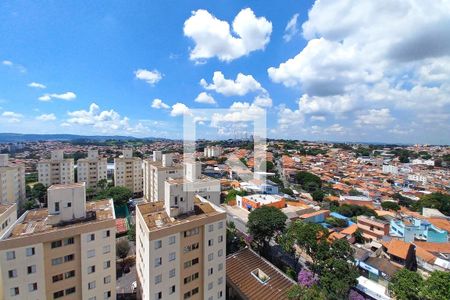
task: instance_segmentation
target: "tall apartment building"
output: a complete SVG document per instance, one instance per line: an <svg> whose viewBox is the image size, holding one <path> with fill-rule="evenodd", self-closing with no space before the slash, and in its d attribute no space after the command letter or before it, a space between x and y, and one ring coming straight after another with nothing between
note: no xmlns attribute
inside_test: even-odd
<svg viewBox="0 0 450 300"><path fill-rule="evenodd" d="M99 157L98 150L90 149L88 151L88 157L77 161L77 182L85 182L87 188L96 188L98 181L103 179L107 179L107 159Z"/></svg>
<svg viewBox="0 0 450 300"><path fill-rule="evenodd" d="M201 174L201 162L186 162L184 165L184 175L180 178L168 178L165 182L165 194L164 199L165 203L170 203L170 206L176 206L181 212L190 211L189 202L185 199L192 199L196 194L206 199L216 205L220 205L220 181L211 177Z"/></svg>
<svg viewBox="0 0 450 300"><path fill-rule="evenodd" d="M0 154L0 204L12 204L17 203L19 207L25 200L26 196L25 173L25 166L22 164L10 163L8 154Z"/></svg>
<svg viewBox="0 0 450 300"><path fill-rule="evenodd" d="M9 229L14 223L17 219L17 204L0 204L0 238L4 233L9 230Z"/></svg>
<svg viewBox="0 0 450 300"><path fill-rule="evenodd" d="M225 269L226 243L226 214L224 210L200 196L184 199L189 210L182 213L168 202L151 202L138 205L136 216L136 246L137 252L136 260L138 283L138 295L142 300L167 299L205 299L210 300L225 299L225 289L226 273Z"/></svg>
<svg viewBox="0 0 450 300"><path fill-rule="evenodd" d="M74 160L68 158L64 160L64 154L63 150L52 150L51 153L51 158L49 159L40 160L37 165L38 173L38 181L48 187L55 184L70 184L74 183Z"/></svg>
<svg viewBox="0 0 450 300"><path fill-rule="evenodd" d="M153 158L144 160L143 177L143 182L144 198L149 202L164 201L165 189L165 181L169 178L179 178L183 176L183 166L180 164L175 164L172 157L172 154L165 154L163 155L161 151L153 151Z"/></svg>
<svg viewBox="0 0 450 300"><path fill-rule="evenodd" d="M126 187L136 194L139 194L143 192L143 180L142 161L140 158L132 156L132 149L123 150L123 155L118 158L114 159L115 170L114 171L114 178L115 186L121 186Z"/></svg>
<svg viewBox="0 0 450 300"><path fill-rule="evenodd" d="M115 219L114 208L112 200L105 200L86 203L84 182L68 185L53 185L48 190L48 208L26 211L0 238L0 271L1 281L0 298L5 299L116 299L115 238Z"/></svg>
<svg viewBox="0 0 450 300"><path fill-rule="evenodd" d="M204 156L208 158L211 157L217 157L223 154L223 148L219 146L208 146L204 148Z"/></svg>

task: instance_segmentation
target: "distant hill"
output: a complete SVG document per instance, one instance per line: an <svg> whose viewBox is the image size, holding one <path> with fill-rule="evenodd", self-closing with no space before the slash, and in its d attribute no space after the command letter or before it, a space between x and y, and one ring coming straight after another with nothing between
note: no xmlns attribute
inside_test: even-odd
<svg viewBox="0 0 450 300"><path fill-rule="evenodd" d="M117 140L162 140L164 139L150 137L148 138L138 138L131 136L89 136L85 135L63 134L29 134L7 133L0 133L0 143L21 142L46 141L73 141L77 140L94 141Z"/></svg>

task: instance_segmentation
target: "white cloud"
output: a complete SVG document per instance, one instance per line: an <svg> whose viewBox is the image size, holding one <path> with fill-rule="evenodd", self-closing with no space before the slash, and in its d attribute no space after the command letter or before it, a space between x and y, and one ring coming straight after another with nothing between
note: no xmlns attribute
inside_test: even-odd
<svg viewBox="0 0 450 300"><path fill-rule="evenodd" d="M391 116L390 111L388 108L383 108L381 109L370 109L367 113L363 113L358 116L355 122L358 126L374 126L377 128L384 128L395 119Z"/></svg>
<svg viewBox="0 0 450 300"><path fill-rule="evenodd" d="M6 111L1 114L1 115L3 119L10 123L17 123L21 121L23 117L23 115L22 114L10 111Z"/></svg>
<svg viewBox="0 0 450 300"><path fill-rule="evenodd" d="M44 121L51 121L56 120L56 118L55 114L51 113L49 114L43 114L36 117L37 120Z"/></svg>
<svg viewBox="0 0 450 300"><path fill-rule="evenodd" d="M163 108L161 109L166 109L170 108L170 106L163 102L161 99L155 98L152 102L151 107L154 108L159 109Z"/></svg>
<svg viewBox="0 0 450 300"><path fill-rule="evenodd" d="M297 14L294 14L287 24L285 30L285 34L283 35L283 39L287 42L289 42L294 36L298 34L299 30L297 22L299 16L298 12Z"/></svg>
<svg viewBox="0 0 450 300"><path fill-rule="evenodd" d="M195 46L190 53L190 59L198 61L204 59L208 59L216 56L222 61L230 61L246 55L255 50L263 50L269 41L272 30L272 24L264 17L256 17L254 13L249 7L240 11L232 23L232 30L230 30L230 24L226 21L220 20L205 10L201 9L192 12L192 16L184 22L184 35L191 38L195 42Z"/></svg>
<svg viewBox="0 0 450 300"><path fill-rule="evenodd" d="M45 89L47 87L43 84L35 82L32 82L28 84L29 87L41 89Z"/></svg>
<svg viewBox="0 0 450 300"><path fill-rule="evenodd" d="M13 66L13 63L11 61L7 60L3 60L2 63L3 65L8 66Z"/></svg>
<svg viewBox="0 0 450 300"><path fill-rule="evenodd" d="M222 94L226 96L243 96L250 92L259 91L265 91L264 89L258 81L256 81L252 75L245 75L239 72L235 80L231 79L225 79L223 73L219 71L215 71L213 76L212 83L208 84L205 79L201 79L200 85L207 90L213 90L218 93Z"/></svg>
<svg viewBox="0 0 450 300"><path fill-rule="evenodd" d="M268 94L266 93L264 93L255 97L253 103L258 106L263 107L271 107L272 105L272 100Z"/></svg>
<svg viewBox="0 0 450 300"><path fill-rule="evenodd" d="M196 98L194 101L199 103L212 104L216 104L216 102L214 98L212 96L205 92L201 92Z"/></svg>
<svg viewBox="0 0 450 300"><path fill-rule="evenodd" d="M142 69L137 69L139 70L135 71L135 77L140 80L142 80L146 82L151 85L153 85L160 81L161 80L163 75L157 70L156 69L151 71L150 70Z"/></svg>
<svg viewBox="0 0 450 300"><path fill-rule="evenodd" d="M174 117L189 114L190 112L189 108L184 104L178 102L172 106L172 111L171 109L170 115Z"/></svg>
<svg viewBox="0 0 450 300"><path fill-rule="evenodd" d="M21 73L26 73L27 71L25 67L19 64L13 62L9 60L3 60L2 63L5 66L9 67L18 71Z"/></svg>
<svg viewBox="0 0 450 300"><path fill-rule="evenodd" d="M64 92L66 93L58 94L55 93L51 94L45 94L41 96L38 98L40 101L47 102L52 100L53 99L58 99L62 100L69 101L76 99L76 94L72 92Z"/></svg>

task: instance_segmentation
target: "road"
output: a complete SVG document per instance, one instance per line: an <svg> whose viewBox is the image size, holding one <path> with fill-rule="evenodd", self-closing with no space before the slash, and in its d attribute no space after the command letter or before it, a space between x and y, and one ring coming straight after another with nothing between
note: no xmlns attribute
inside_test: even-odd
<svg viewBox="0 0 450 300"><path fill-rule="evenodd" d="M280 178L282 181L285 188L289 188L290 187L290 183L287 180L283 173L283 170L281 164L281 158L277 159L275 164L277 171L280 176Z"/></svg>
<svg viewBox="0 0 450 300"><path fill-rule="evenodd" d="M131 284L135 281L137 280L137 275L135 266L131 266L133 267L130 267L130 272L122 275L121 277L117 278L116 283L116 291L118 294L121 293L131 293Z"/></svg>

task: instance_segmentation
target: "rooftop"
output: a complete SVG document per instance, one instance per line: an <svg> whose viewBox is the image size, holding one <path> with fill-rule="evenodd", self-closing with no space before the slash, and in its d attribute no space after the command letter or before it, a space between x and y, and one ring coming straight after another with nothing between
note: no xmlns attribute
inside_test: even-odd
<svg viewBox="0 0 450 300"><path fill-rule="evenodd" d="M52 225L48 223L48 211L46 207L41 209L36 209L28 211L21 222L19 222L13 227L9 238L21 237L27 235L31 235L39 233L54 231L62 229L60 225ZM86 209L87 217L63 226L65 228L74 227L86 224L108 220L114 218L114 208L111 200L101 200L99 201L91 201L86 203ZM95 215L95 219L91 217Z"/></svg>
<svg viewBox="0 0 450 300"><path fill-rule="evenodd" d="M387 242L383 242L383 246L387 248L387 253L403 259L406 259L408 255L410 248L414 246L410 243L399 240L393 239Z"/></svg>
<svg viewBox="0 0 450 300"><path fill-rule="evenodd" d="M279 299L288 299L287 292L292 286L296 284L293 280L288 277L268 261L261 257L249 248L245 248L235 253L227 256L226 261L227 269L226 267L227 282L231 283L232 287L236 289L246 299L252 300ZM259 280L255 275L254 277L255 270L262 271L261 273L267 276L269 278L264 281Z"/></svg>
<svg viewBox="0 0 450 300"><path fill-rule="evenodd" d="M47 189L50 190L64 189L73 188L77 188L77 187L81 188L85 187L85 183L83 181L82 183L78 183L64 184L56 184L52 185Z"/></svg>
<svg viewBox="0 0 450 300"><path fill-rule="evenodd" d="M10 208L16 205L17 204L0 204L0 215L4 213Z"/></svg>
<svg viewBox="0 0 450 300"><path fill-rule="evenodd" d="M259 194L253 194L255 195L244 196L242 197L248 199L248 200L263 204L264 205L279 201L283 199L284 198L278 195Z"/></svg>

